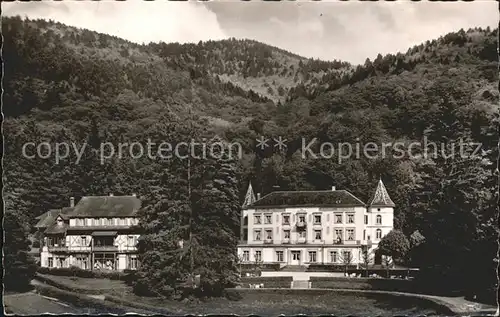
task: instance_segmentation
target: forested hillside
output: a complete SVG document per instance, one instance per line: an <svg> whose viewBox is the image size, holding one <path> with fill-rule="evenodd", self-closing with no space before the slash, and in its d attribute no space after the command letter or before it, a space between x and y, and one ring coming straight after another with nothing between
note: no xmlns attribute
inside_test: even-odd
<svg viewBox="0 0 500 317"><path fill-rule="evenodd" d="M107 160L103 165L95 155L101 142L144 142L148 140L179 142L193 135L209 138L216 134L224 140L242 143L244 152L243 158L232 165L240 198L250 180L258 192L265 194L278 187L282 190L328 189L332 186L348 190L368 202L381 176L396 206L396 226L408 235L418 230L426 239L424 254L432 254L432 261L422 254L411 260L432 272L439 272L449 283L468 272L473 280L452 287L469 287L468 293L479 293L487 284L490 297L496 281L494 272L496 253L496 176L498 105L497 30L479 29L461 30L411 48L405 53L383 56L356 67L340 61L328 62L310 60L255 41L231 40L193 44L157 44L139 45L117 38L52 22L4 18L2 24L4 68L5 72L3 101L5 146L4 174L6 210L18 212L27 221L49 209L65 206L70 196L101 195L108 193L150 195L152 185L157 191L164 184L184 186L183 178L171 179L166 174L171 167L180 176L185 168L168 161L152 161L148 158L134 159L129 156ZM315 138L319 140L312 150L319 151L319 142L377 143L402 142L406 145L425 138L437 144L482 143L478 156L464 159L457 156L426 158L400 157L351 157L340 162L336 155L329 159L301 156L302 138L308 143ZM24 142L89 142L93 150L76 165L74 154L58 164L48 159L27 159L21 155ZM255 150L255 141L260 135L286 138L288 147L285 153Z"/></svg>

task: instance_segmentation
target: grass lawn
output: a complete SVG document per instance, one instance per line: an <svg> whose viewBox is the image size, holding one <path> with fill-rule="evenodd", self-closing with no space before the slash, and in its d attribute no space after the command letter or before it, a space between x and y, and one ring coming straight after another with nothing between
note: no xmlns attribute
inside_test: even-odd
<svg viewBox="0 0 500 317"><path fill-rule="evenodd" d="M198 303L182 302L156 298L140 297L128 291L113 291L110 295L123 298L125 304L129 302L142 303L159 308L163 308L171 314L231 314L246 315L255 314L261 316L272 315L276 316L282 314L288 315L305 314L312 315L333 314L338 316L357 315L364 316L427 315L437 315L446 313L416 300L409 298L394 297L383 294L345 294L328 291L305 290L291 294L286 290L262 290L235 290L235 293L242 295L237 299L232 300L223 298L211 299Z"/></svg>
<svg viewBox="0 0 500 317"><path fill-rule="evenodd" d="M107 279L103 278L87 278L75 277L61 276L40 274L41 276L49 278L54 281L72 287L76 290L80 289L97 290L102 290L121 289L128 288L124 281Z"/></svg>
<svg viewBox="0 0 500 317"><path fill-rule="evenodd" d="M113 297L123 299L123 304L129 306L133 303L145 304L152 307L164 309L166 314L182 315L187 314L232 314L245 315L256 314L261 316L286 314L287 315L306 314L310 315L333 314L338 316L355 315L365 316L426 315L442 315L447 313L432 305L427 302L407 297L399 297L383 294L344 293L326 290L292 290L240 289L230 290L235 299L220 298L207 300L200 302L183 302L165 299L145 297L141 297L132 293L132 289L122 281L102 279L56 276L46 276L60 283L82 289L105 290L104 294L112 295Z"/></svg>

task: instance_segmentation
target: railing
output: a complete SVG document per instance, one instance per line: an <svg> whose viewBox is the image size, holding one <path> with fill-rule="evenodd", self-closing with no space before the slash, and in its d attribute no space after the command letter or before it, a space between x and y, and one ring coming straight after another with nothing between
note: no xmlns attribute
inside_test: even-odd
<svg viewBox="0 0 500 317"><path fill-rule="evenodd" d="M306 227L306 223L304 222L297 222L296 226L298 227L296 228L304 228Z"/></svg>
<svg viewBox="0 0 500 317"><path fill-rule="evenodd" d="M118 251L118 247L117 246L107 245L102 245L100 246L93 246L92 250L93 249L95 251Z"/></svg>
<svg viewBox="0 0 500 317"><path fill-rule="evenodd" d="M48 251L51 252L64 252L68 250L68 247L66 246L48 246Z"/></svg>
<svg viewBox="0 0 500 317"><path fill-rule="evenodd" d="M357 245L361 244L360 240L345 240L344 239L343 244L348 245Z"/></svg>
<svg viewBox="0 0 500 317"><path fill-rule="evenodd" d="M282 241L283 244L289 244L290 243L290 239L288 238L284 239Z"/></svg>
<svg viewBox="0 0 500 317"><path fill-rule="evenodd" d="M266 239L265 241L264 239L264 244L272 244L273 242L273 240L271 239Z"/></svg>
<svg viewBox="0 0 500 317"><path fill-rule="evenodd" d="M297 239L297 243L306 243L306 238L300 237Z"/></svg>
<svg viewBox="0 0 500 317"><path fill-rule="evenodd" d="M89 246L71 246L69 247L68 248L68 252L89 252L91 251L91 247Z"/></svg>

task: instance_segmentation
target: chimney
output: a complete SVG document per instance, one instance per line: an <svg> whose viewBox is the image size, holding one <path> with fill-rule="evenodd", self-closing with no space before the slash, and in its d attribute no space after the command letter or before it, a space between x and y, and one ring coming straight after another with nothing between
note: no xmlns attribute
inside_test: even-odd
<svg viewBox="0 0 500 317"><path fill-rule="evenodd" d="M75 205L75 198L74 197L70 197L70 207L74 207Z"/></svg>
<svg viewBox="0 0 500 317"><path fill-rule="evenodd" d="M331 191L335 191L336 189L335 185L334 187L333 185L331 188Z"/></svg>
<svg viewBox="0 0 500 317"><path fill-rule="evenodd" d="M257 193L257 199L258 201L261 197L261 194L259 193Z"/></svg>
<svg viewBox="0 0 500 317"><path fill-rule="evenodd" d="M109 196L113 196L113 193L110 193Z"/></svg>
<svg viewBox="0 0 500 317"><path fill-rule="evenodd" d="M134 193L131 195L134 197L136 197L136 194Z"/></svg>

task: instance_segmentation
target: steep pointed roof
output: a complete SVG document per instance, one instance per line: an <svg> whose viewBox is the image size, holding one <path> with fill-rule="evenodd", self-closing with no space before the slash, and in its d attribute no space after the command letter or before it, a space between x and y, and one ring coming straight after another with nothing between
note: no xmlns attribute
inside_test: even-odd
<svg viewBox="0 0 500 317"><path fill-rule="evenodd" d="M249 184L243 205L241 206L244 208L252 204L256 201L256 199L251 183L249 183Z"/></svg>
<svg viewBox="0 0 500 317"><path fill-rule="evenodd" d="M391 199L381 179L380 179L377 186L374 196L370 204L372 206L391 207L395 207L394 203Z"/></svg>

